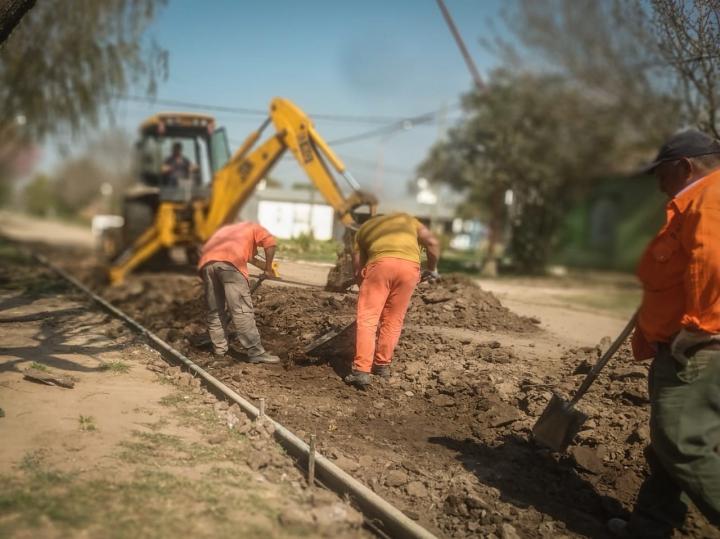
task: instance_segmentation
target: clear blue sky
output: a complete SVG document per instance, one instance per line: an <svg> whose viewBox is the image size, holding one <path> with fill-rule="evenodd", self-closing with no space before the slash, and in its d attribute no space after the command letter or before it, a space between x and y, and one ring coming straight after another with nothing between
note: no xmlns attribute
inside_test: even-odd
<svg viewBox="0 0 720 539"><path fill-rule="evenodd" d="M412 116L458 103L459 96L472 87L471 77L434 0L285 0L246 2L238 0L170 0L150 29L149 35L170 53L169 79L160 85L157 98L265 109L273 96L289 97L307 112L401 117ZM440 132L437 125L419 126L384 139L380 137L335 148L359 181L370 189L374 186L380 146L384 144L383 196L394 197L403 194L406 182ZM479 38L488 34L491 24L499 25L499 0L445 0L483 76L495 61L479 43ZM132 134L143 117L169 107L120 102L116 111L116 122ZM316 119L315 124L326 141L362 132L377 126L358 123L341 123ZM259 123L259 119L217 112L219 123L227 127L231 139L237 144ZM305 180L301 171L291 162L283 161L272 174L289 183ZM454 108L446 115L449 124L461 114Z"/></svg>

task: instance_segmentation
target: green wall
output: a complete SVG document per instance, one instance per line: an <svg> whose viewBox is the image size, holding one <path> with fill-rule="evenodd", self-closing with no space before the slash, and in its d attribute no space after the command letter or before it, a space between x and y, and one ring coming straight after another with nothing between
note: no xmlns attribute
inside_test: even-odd
<svg viewBox="0 0 720 539"><path fill-rule="evenodd" d="M657 190L656 180L649 177L639 178L612 178L599 182L569 213L558 235L553 251L552 262L578 268L592 268L625 271L633 271L644 248L664 221L665 196ZM598 219L598 204L605 205L605 219ZM604 223L603 234L597 234L599 220Z"/></svg>

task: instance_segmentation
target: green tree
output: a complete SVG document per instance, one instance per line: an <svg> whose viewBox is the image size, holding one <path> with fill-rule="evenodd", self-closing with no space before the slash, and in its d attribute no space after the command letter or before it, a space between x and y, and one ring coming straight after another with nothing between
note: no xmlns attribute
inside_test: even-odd
<svg viewBox="0 0 720 539"><path fill-rule="evenodd" d="M47 176L42 174L34 177L27 185L24 190L22 195L25 211L33 215L44 217L55 211L55 206L56 202L55 197L54 186Z"/></svg>
<svg viewBox="0 0 720 539"><path fill-rule="evenodd" d="M157 82L167 75L167 53L146 37L148 26L165 0L44 0L27 11L33 2L13 2L16 6L8 6L8 31L20 20L10 36L0 47L0 181L5 192L13 191L8 184L16 177L26 172L25 157L37 156L35 145L46 135L59 132L75 134L82 128L96 123L103 110L109 110L113 97L131 87L145 87L150 94L154 92Z"/></svg>
<svg viewBox="0 0 720 539"><path fill-rule="evenodd" d="M620 134L625 123L621 111L613 105L583 91L563 77L551 75L517 74L500 71L493 74L487 90L481 93L475 91L465 96L463 103L466 114L464 121L449 131L447 139L436 144L420 167L419 173L434 182L443 182L467 193L466 205L479 211L502 207L506 191L511 191L514 199L506 218L511 230L509 250L517 270L524 273L542 273L559 224L574 200L593 181L620 168L626 157L628 145Z"/></svg>
<svg viewBox="0 0 720 539"><path fill-rule="evenodd" d="M92 202L100 198L100 189L104 177L103 170L91 156L83 156L66 160L60 167L55 176L53 184L53 196L59 213L65 216L76 216Z"/></svg>
<svg viewBox="0 0 720 539"><path fill-rule="evenodd" d="M37 137L66 128L76 131L81 127L96 122L102 109L117 95L132 85L145 85L149 92L153 92L159 79L167 74L167 53L144 37L148 26L155 16L157 7L164 4L166 0L75 0L70 4L65 0L43 0L27 13L0 50L0 128L4 138L26 136Z"/></svg>
<svg viewBox="0 0 720 539"><path fill-rule="evenodd" d="M668 127L675 129L683 124L692 124L720 138L720 2L715 0L516 0L506 11L505 22L513 39L498 38L491 46L501 60L522 70L530 68L562 74L596 94L598 98L621 103L628 118L633 120L634 129L646 139L657 141L667 136Z"/></svg>

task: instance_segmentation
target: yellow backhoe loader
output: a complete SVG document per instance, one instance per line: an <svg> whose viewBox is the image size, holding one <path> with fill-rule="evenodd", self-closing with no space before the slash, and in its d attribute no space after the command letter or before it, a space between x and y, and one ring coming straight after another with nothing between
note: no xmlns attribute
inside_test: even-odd
<svg viewBox="0 0 720 539"><path fill-rule="evenodd" d="M378 202L373 195L362 192L359 185L315 129L311 120L301 109L287 99L275 98L271 103L268 117L231 157L224 128L216 128L214 118L205 115L184 113L165 113L154 115L142 124L137 149L139 154L140 183L126 194L123 205L124 224L115 241L105 241L106 251L111 249L109 275L110 283L120 283L129 272L150 259L172 248L184 247L191 261L198 249L219 227L236 220L239 211L258 184L288 149L317 189L334 209L339 219L346 228L345 249L328 278L328 289L343 290L352 283L352 271L349 250L353 232L359 226L357 209L367 207L363 213L373 215ZM167 158L172 148L192 157L185 162L191 165L178 168L188 177L179 177L176 169L170 174ZM331 167L346 180L350 187L350 193L345 196L335 180ZM259 144L262 132L272 124L276 133Z"/></svg>

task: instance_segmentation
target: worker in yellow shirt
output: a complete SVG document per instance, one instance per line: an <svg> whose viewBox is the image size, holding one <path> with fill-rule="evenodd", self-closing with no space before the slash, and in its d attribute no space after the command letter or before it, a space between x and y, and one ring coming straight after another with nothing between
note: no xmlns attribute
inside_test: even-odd
<svg viewBox="0 0 720 539"><path fill-rule="evenodd" d="M429 278L439 279L437 271L440 247L437 238L417 219L405 213L395 213L373 217L362 225L356 235L353 258L356 279L360 288L357 309L357 328L356 351L352 373L344 379L348 383L363 388L371 383L370 372L383 377L389 376L393 353L399 339L412 294L421 277L420 262L421 246L427 250L427 268L422 276Z"/></svg>

